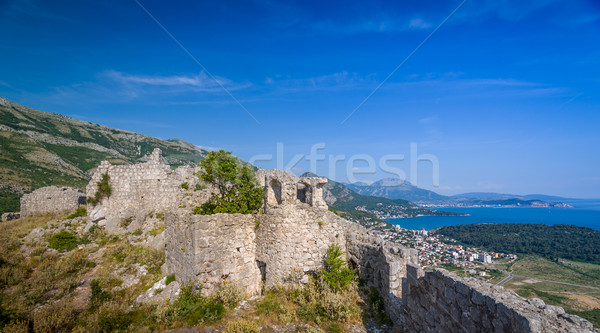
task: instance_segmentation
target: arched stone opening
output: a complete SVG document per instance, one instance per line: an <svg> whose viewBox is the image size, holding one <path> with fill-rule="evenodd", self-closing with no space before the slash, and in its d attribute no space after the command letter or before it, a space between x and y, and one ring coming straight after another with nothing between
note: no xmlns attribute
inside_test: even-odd
<svg viewBox="0 0 600 333"><path fill-rule="evenodd" d="M308 189L306 185L301 183L298 183L297 186L297 199L302 203L307 203L307 189Z"/></svg>
<svg viewBox="0 0 600 333"><path fill-rule="evenodd" d="M282 184L278 180L272 179L274 180L271 180L269 185L270 189L270 191L268 191L268 203L273 204L280 205L282 202Z"/></svg>

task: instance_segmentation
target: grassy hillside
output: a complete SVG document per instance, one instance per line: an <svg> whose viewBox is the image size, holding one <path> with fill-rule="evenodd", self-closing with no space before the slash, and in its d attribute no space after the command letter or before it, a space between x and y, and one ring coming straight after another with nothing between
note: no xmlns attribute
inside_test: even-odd
<svg viewBox="0 0 600 333"><path fill-rule="evenodd" d="M390 323L381 298L375 288L359 282L356 276L335 288L325 281L322 273L316 273L305 286L297 280L295 288L266 288L262 296L247 298L243 291L232 283L224 283L213 295L207 296L192 292L195 288L177 280L175 275L164 276L160 268L165 260L165 249L161 245L157 249L146 246L148 242L164 233L164 214L156 212L147 216L142 227L131 233L115 235L97 227L85 231L85 217L63 214L28 217L0 224L0 291L0 332L171 332L175 331L222 332L364 332L364 326L381 333L390 331ZM298 279L298 275L290 274L290 279ZM178 289L180 296L173 296ZM148 302L137 302L144 299Z"/></svg>
<svg viewBox="0 0 600 333"><path fill-rule="evenodd" d="M580 316L592 322L596 327L600 327L600 279L600 265L563 260L553 261L537 256L527 255L512 264L509 268L510 272L519 276L510 280L504 287L513 290L522 296L528 298L535 297L543 299L548 304L561 306L569 313Z"/></svg>
<svg viewBox="0 0 600 333"><path fill-rule="evenodd" d="M155 148L160 148L167 162L175 167L186 164L191 165L196 164L205 156L205 151L187 142L177 139L167 141L131 132L111 128L78 120L61 115L34 110L9 101L0 97L0 213L19 210L18 198L24 193L40 187L51 185L65 185L83 188L87 183L94 168L103 160L108 160L114 164L139 163Z"/></svg>

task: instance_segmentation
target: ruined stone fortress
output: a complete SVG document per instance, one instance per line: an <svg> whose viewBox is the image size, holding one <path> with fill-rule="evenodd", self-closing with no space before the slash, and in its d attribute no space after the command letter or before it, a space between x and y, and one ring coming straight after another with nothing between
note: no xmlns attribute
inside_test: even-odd
<svg viewBox="0 0 600 333"><path fill-rule="evenodd" d="M175 274L177 281L203 285L202 293L210 294L225 283L235 283L249 295L260 294L263 284L268 287L280 284L295 284L307 281L308 275L323 268L326 250L330 244L336 243L343 249L350 264L368 284L374 286L384 298L386 309L396 327L405 332L596 332L591 323L579 317L566 314L562 308L548 305L538 299L524 299L513 292L473 278L461 278L442 269L426 272L420 268L416 251L371 236L362 226L344 219L329 211L323 197L323 187L327 182L326 178L295 176L279 170L259 170L256 175L265 190L264 209L258 214L232 214L192 215L192 207L208 200L213 190L198 182L197 169L184 166L173 170L163 162L160 150L156 149L145 163L133 165L112 165L105 161L98 168L86 189L89 197L97 192L97 183L106 172L110 177L111 195L93 206L88 205L89 225L96 224L112 232L124 232L120 223L124 218L146 216L160 211L165 216L163 237L166 259L163 269L165 274ZM22 203L28 212L38 211L36 205L48 204L49 191L42 196L25 196Z"/></svg>

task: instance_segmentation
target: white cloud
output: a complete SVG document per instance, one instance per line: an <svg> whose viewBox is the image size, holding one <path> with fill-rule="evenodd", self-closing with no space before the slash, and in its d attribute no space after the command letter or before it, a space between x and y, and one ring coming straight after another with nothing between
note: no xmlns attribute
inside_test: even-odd
<svg viewBox="0 0 600 333"><path fill-rule="evenodd" d="M419 119L419 123L424 124L429 124L436 121L438 119L437 116L430 116L428 117L427 117Z"/></svg>
<svg viewBox="0 0 600 333"><path fill-rule="evenodd" d="M229 90L235 90L248 87L251 84L234 84L231 80L220 77L211 78L203 72L196 75L184 76L186 75L174 76L153 76L128 74L112 70L100 74L119 83L125 85L170 86L191 87L196 91L212 91L223 90L222 86Z"/></svg>
<svg viewBox="0 0 600 333"><path fill-rule="evenodd" d="M348 89L363 88L366 86L372 86L376 83L373 75L362 76L356 73L350 73L345 71L313 77L294 79L290 78L286 79L272 78L267 78L265 82L267 86L290 90L337 89Z"/></svg>
<svg viewBox="0 0 600 333"><path fill-rule="evenodd" d="M414 29L426 29L432 26L431 25L431 24L420 18L414 18L416 19L412 19L409 23L409 28Z"/></svg>
<svg viewBox="0 0 600 333"><path fill-rule="evenodd" d="M224 148L218 147L207 146L201 145L196 145L196 147L197 147L204 150L209 151L218 151Z"/></svg>

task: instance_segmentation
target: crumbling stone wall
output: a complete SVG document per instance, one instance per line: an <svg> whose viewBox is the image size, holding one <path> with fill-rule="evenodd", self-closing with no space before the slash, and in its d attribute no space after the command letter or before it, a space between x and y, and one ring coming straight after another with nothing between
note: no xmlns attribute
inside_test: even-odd
<svg viewBox="0 0 600 333"><path fill-rule="evenodd" d="M298 177L281 170L265 170L261 169L256 172L256 176L260 184L265 187L264 211L267 212L269 209L287 205L293 205L303 203L311 207L328 208L327 204L323 199L323 187L327 182L327 178L319 177Z"/></svg>
<svg viewBox="0 0 600 333"><path fill-rule="evenodd" d="M102 178L103 174L108 174L110 179L111 195L103 199L92 207L89 215L92 222L107 220L102 223L111 226L119 223L121 219L135 216L136 212L149 211L164 211L177 208L178 206L186 203L186 198L192 190L183 189L181 185L187 181L189 189L193 189L199 178L193 174L199 170L188 166L183 166L171 171L170 166L164 163L160 149L154 149L147 162L133 165L113 165L106 161L102 162L94 174L86 189L88 197L93 197L98 189L98 183ZM131 213L127 213L128 217L121 213L126 211Z"/></svg>
<svg viewBox="0 0 600 333"><path fill-rule="evenodd" d="M461 278L454 274L442 269L426 272L417 266L411 264L407 265L407 275L402 292L403 305L401 311L404 317L394 323L405 331L418 332L562 332L594 332L593 325L580 317L567 314L560 307L545 305L543 301L538 299L526 300L509 290L472 278Z"/></svg>
<svg viewBox="0 0 600 333"><path fill-rule="evenodd" d="M47 186L36 190L31 193L23 195L20 201L21 209L21 217L36 215L42 215L48 213L55 213L68 211L72 211L78 208L80 204L85 204L85 196L81 190L68 187Z"/></svg>
<svg viewBox="0 0 600 333"><path fill-rule="evenodd" d="M383 298L387 311L391 318L395 323L401 321L402 295L403 281L407 275L406 269L408 264L418 264L418 256L416 250L403 247L386 241L380 238L369 235L365 232L360 232L359 228L355 228L347 234L347 245L350 264L357 267L360 277L370 285L375 287Z"/></svg>
<svg viewBox="0 0 600 333"><path fill-rule="evenodd" d="M257 238L257 259L262 266L266 286L272 286L279 283L284 283L292 272L303 274L306 282L310 272L317 272L323 268L326 251L330 245L336 243L345 251L346 247L346 231L347 221L324 209L317 207L311 207L307 205L285 205L278 207L272 207L267 214L262 214L257 216L260 225L256 228Z"/></svg>
<svg viewBox="0 0 600 333"><path fill-rule="evenodd" d="M225 283L232 283L242 288L247 295L254 295L260 293L261 283L261 273L256 260L256 220L253 215L243 214L192 215L189 211L181 210L174 212L169 212L165 217L165 247L166 255L165 274L175 274L177 281L184 284L197 283L202 284L202 292L207 295L215 291Z"/></svg>

